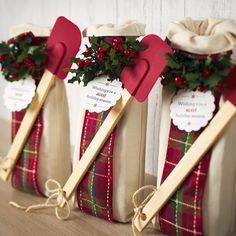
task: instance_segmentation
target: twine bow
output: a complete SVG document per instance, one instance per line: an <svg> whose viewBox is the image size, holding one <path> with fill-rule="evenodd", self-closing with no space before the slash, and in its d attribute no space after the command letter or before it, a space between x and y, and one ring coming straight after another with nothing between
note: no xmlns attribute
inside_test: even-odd
<svg viewBox="0 0 236 236"><path fill-rule="evenodd" d="M30 212L30 211L43 209L50 208L54 208L56 217L60 220L65 220L69 218L71 211L71 209L68 201L65 196L65 192L63 190L61 186L56 180L50 179L46 182L45 187L46 189L49 194L49 196L45 203L41 204L37 204L26 207L18 204L15 202L9 202L10 205L19 209L21 209L25 211L26 212ZM66 214L64 215L62 215L59 210L59 209L63 209L61 206L64 202L66 206ZM50 188L50 184L54 184L57 186L54 188Z"/></svg>
<svg viewBox="0 0 236 236"><path fill-rule="evenodd" d="M137 190L133 195L132 200L134 207L134 216L132 220L132 230L134 235L136 236L136 230L134 222L137 217L138 217L142 220L144 220L146 219L146 215L142 212L143 209L147 203L152 197L156 192L157 191L157 187L152 185L146 185ZM147 189L152 190L147 196L141 203L138 203L138 202L137 198L140 193L141 192Z"/></svg>

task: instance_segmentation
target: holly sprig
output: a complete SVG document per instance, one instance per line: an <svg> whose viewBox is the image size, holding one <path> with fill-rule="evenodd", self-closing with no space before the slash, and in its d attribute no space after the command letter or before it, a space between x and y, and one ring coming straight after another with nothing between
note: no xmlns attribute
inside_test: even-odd
<svg viewBox="0 0 236 236"><path fill-rule="evenodd" d="M30 75L35 79L41 76L45 63L46 59L45 50L45 40L40 40L34 36L31 32L26 32L16 37L11 39L6 42L0 42L0 60L1 70L3 75L6 80L11 82L21 80L19 79L24 79L26 75Z"/></svg>
<svg viewBox="0 0 236 236"><path fill-rule="evenodd" d="M94 36L90 38L90 46L86 45L86 50L82 53L80 57L71 59L71 62L77 65L77 69L69 69L67 70L75 75L67 82L72 83L78 81L80 84L82 81L85 87L90 81L94 80L97 76L102 75L108 75L108 80L111 81L119 79L122 70L124 66L131 65L133 61L137 56L137 52L145 49L145 46L140 43L137 39L137 37L94 37Z"/></svg>
<svg viewBox="0 0 236 236"><path fill-rule="evenodd" d="M166 56L168 63L161 77L162 77L161 83L166 86L172 91L176 91L178 89L195 90L203 92L204 91L214 91L221 92L226 85L224 79L229 73L232 67L231 56L231 52L227 52L219 54L206 55L202 55L204 56L193 54L178 50L174 50L173 53L167 53Z"/></svg>

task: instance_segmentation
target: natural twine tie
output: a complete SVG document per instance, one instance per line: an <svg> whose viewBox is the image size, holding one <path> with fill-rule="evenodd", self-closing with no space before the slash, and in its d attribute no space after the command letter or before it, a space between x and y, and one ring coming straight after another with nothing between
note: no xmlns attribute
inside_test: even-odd
<svg viewBox="0 0 236 236"><path fill-rule="evenodd" d="M157 187L152 185L146 185L137 190L133 195L132 200L134 207L134 212L135 212L134 216L132 220L132 230L134 235L137 236L136 232L136 228L134 222L137 217L138 217L142 220L144 220L146 219L146 215L142 212L143 208L145 207L147 203L152 197L156 192L157 191ZM137 200L139 193L147 189L152 190L143 201L139 204Z"/></svg>
<svg viewBox="0 0 236 236"><path fill-rule="evenodd" d="M61 186L56 180L50 179L46 182L45 186L46 190L49 194L49 196L45 203L41 204L37 204L26 207L18 204L15 202L9 202L10 205L19 209L21 209L25 211L26 212L30 212L30 211L43 209L50 208L54 208L56 217L60 220L65 220L69 218L71 211L71 209L68 201L65 196L65 192L63 190ZM66 214L65 215L60 213L59 209L65 209ZM50 188L50 184L53 184L57 186L54 188ZM63 208L60 206L64 203L65 203L66 207L64 208Z"/></svg>

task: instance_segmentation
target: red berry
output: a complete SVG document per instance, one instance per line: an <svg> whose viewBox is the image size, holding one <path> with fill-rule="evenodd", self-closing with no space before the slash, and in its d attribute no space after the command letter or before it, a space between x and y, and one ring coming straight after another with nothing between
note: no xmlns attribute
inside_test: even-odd
<svg viewBox="0 0 236 236"><path fill-rule="evenodd" d="M179 75L178 75L174 78L176 85L180 85L184 83L183 77Z"/></svg>
<svg viewBox="0 0 236 236"><path fill-rule="evenodd" d="M205 91L205 87L202 85L199 86L195 89L200 92L201 92Z"/></svg>
<svg viewBox="0 0 236 236"><path fill-rule="evenodd" d="M4 59L4 55L0 54L0 61L1 63Z"/></svg>
<svg viewBox="0 0 236 236"><path fill-rule="evenodd" d="M202 70L202 76L205 77L209 77L211 74L211 70L207 68L206 68Z"/></svg>
<svg viewBox="0 0 236 236"><path fill-rule="evenodd" d="M14 44L15 43L15 39L13 38L10 39L6 42L9 44Z"/></svg>
<svg viewBox="0 0 236 236"><path fill-rule="evenodd" d="M184 89L186 86L185 82L183 82L177 86L180 87L178 88Z"/></svg>
<svg viewBox="0 0 236 236"><path fill-rule="evenodd" d="M16 80L18 76L16 75L18 74L13 74L12 77L13 80Z"/></svg>
<svg viewBox="0 0 236 236"><path fill-rule="evenodd" d="M16 80L18 76L17 74L12 74L11 73L10 78L12 78L12 80Z"/></svg>
<svg viewBox="0 0 236 236"><path fill-rule="evenodd" d="M104 41L107 43L112 44L113 42L113 38L115 37L109 36L105 37L104 36Z"/></svg>
<svg viewBox="0 0 236 236"><path fill-rule="evenodd" d="M90 48L86 48L86 52L85 50L86 54L90 55L92 53L92 49Z"/></svg>
<svg viewBox="0 0 236 236"><path fill-rule="evenodd" d="M98 48L98 52L103 52L103 46L99 46Z"/></svg>
<svg viewBox="0 0 236 236"><path fill-rule="evenodd" d="M13 67L16 69L20 68L21 65L19 64L21 63L15 62L14 61Z"/></svg>
<svg viewBox="0 0 236 236"><path fill-rule="evenodd" d="M213 54L209 56L214 60L218 60L219 58L219 54Z"/></svg>
<svg viewBox="0 0 236 236"><path fill-rule="evenodd" d="M222 83L218 83L215 88L215 91L219 92L220 93L221 93L223 88Z"/></svg>
<svg viewBox="0 0 236 236"><path fill-rule="evenodd" d="M23 62L24 62L24 64L30 67L31 64L33 64L33 62L32 58L28 57L26 57Z"/></svg>
<svg viewBox="0 0 236 236"><path fill-rule="evenodd" d="M131 51L127 48L126 48L123 53L124 53L125 56L129 56L131 53Z"/></svg>
<svg viewBox="0 0 236 236"><path fill-rule="evenodd" d="M97 57L98 60L104 60L105 58L105 54L101 52L102 53L98 53L96 57Z"/></svg>
<svg viewBox="0 0 236 236"><path fill-rule="evenodd" d="M37 79L41 78L42 74L43 73L39 71L35 71L33 74L33 76L36 80Z"/></svg>
<svg viewBox="0 0 236 236"><path fill-rule="evenodd" d="M84 62L85 62L86 65L88 65L92 63L92 59L90 58L86 58Z"/></svg>
<svg viewBox="0 0 236 236"><path fill-rule="evenodd" d="M34 68L35 66L36 65L32 62L28 64L29 69L30 68Z"/></svg>
<svg viewBox="0 0 236 236"><path fill-rule="evenodd" d="M117 37L113 39L113 42L116 44L118 44L122 42L123 40L123 38L121 37Z"/></svg>
<svg viewBox="0 0 236 236"><path fill-rule="evenodd" d="M7 68L6 67L2 67L1 70L3 73L7 71Z"/></svg>
<svg viewBox="0 0 236 236"><path fill-rule="evenodd" d="M82 60L80 60L76 63L79 68L82 68L84 65L84 61Z"/></svg>
<svg viewBox="0 0 236 236"><path fill-rule="evenodd" d="M121 51L120 50L120 49L119 45L115 44L113 47L113 49L117 52Z"/></svg>

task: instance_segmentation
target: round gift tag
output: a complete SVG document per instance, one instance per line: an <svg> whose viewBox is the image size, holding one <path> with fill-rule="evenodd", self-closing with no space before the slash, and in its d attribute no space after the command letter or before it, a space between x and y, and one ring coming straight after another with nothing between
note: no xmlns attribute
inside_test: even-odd
<svg viewBox="0 0 236 236"><path fill-rule="evenodd" d="M117 80L111 81L113 82L107 81L107 76L100 76L92 81L88 83L88 84L84 89L82 93L81 103L84 109L85 109L91 112L97 112L97 113L108 110L110 107L114 106L119 99L120 99L122 90L123 90L121 82Z"/></svg>
<svg viewBox="0 0 236 236"><path fill-rule="evenodd" d="M181 130L185 130L186 132L197 131L206 126L211 119L212 119L215 108L215 99L213 95L210 91L206 92L190 91L180 90L177 94L173 99L170 108L170 115L172 119L174 124Z"/></svg>
<svg viewBox="0 0 236 236"><path fill-rule="evenodd" d="M33 79L29 76L25 78L25 79L13 82L8 82L8 84L4 91L4 103L7 108L12 112L16 111L20 111L26 108L31 102L35 94L35 91L36 87L34 79Z"/></svg>

